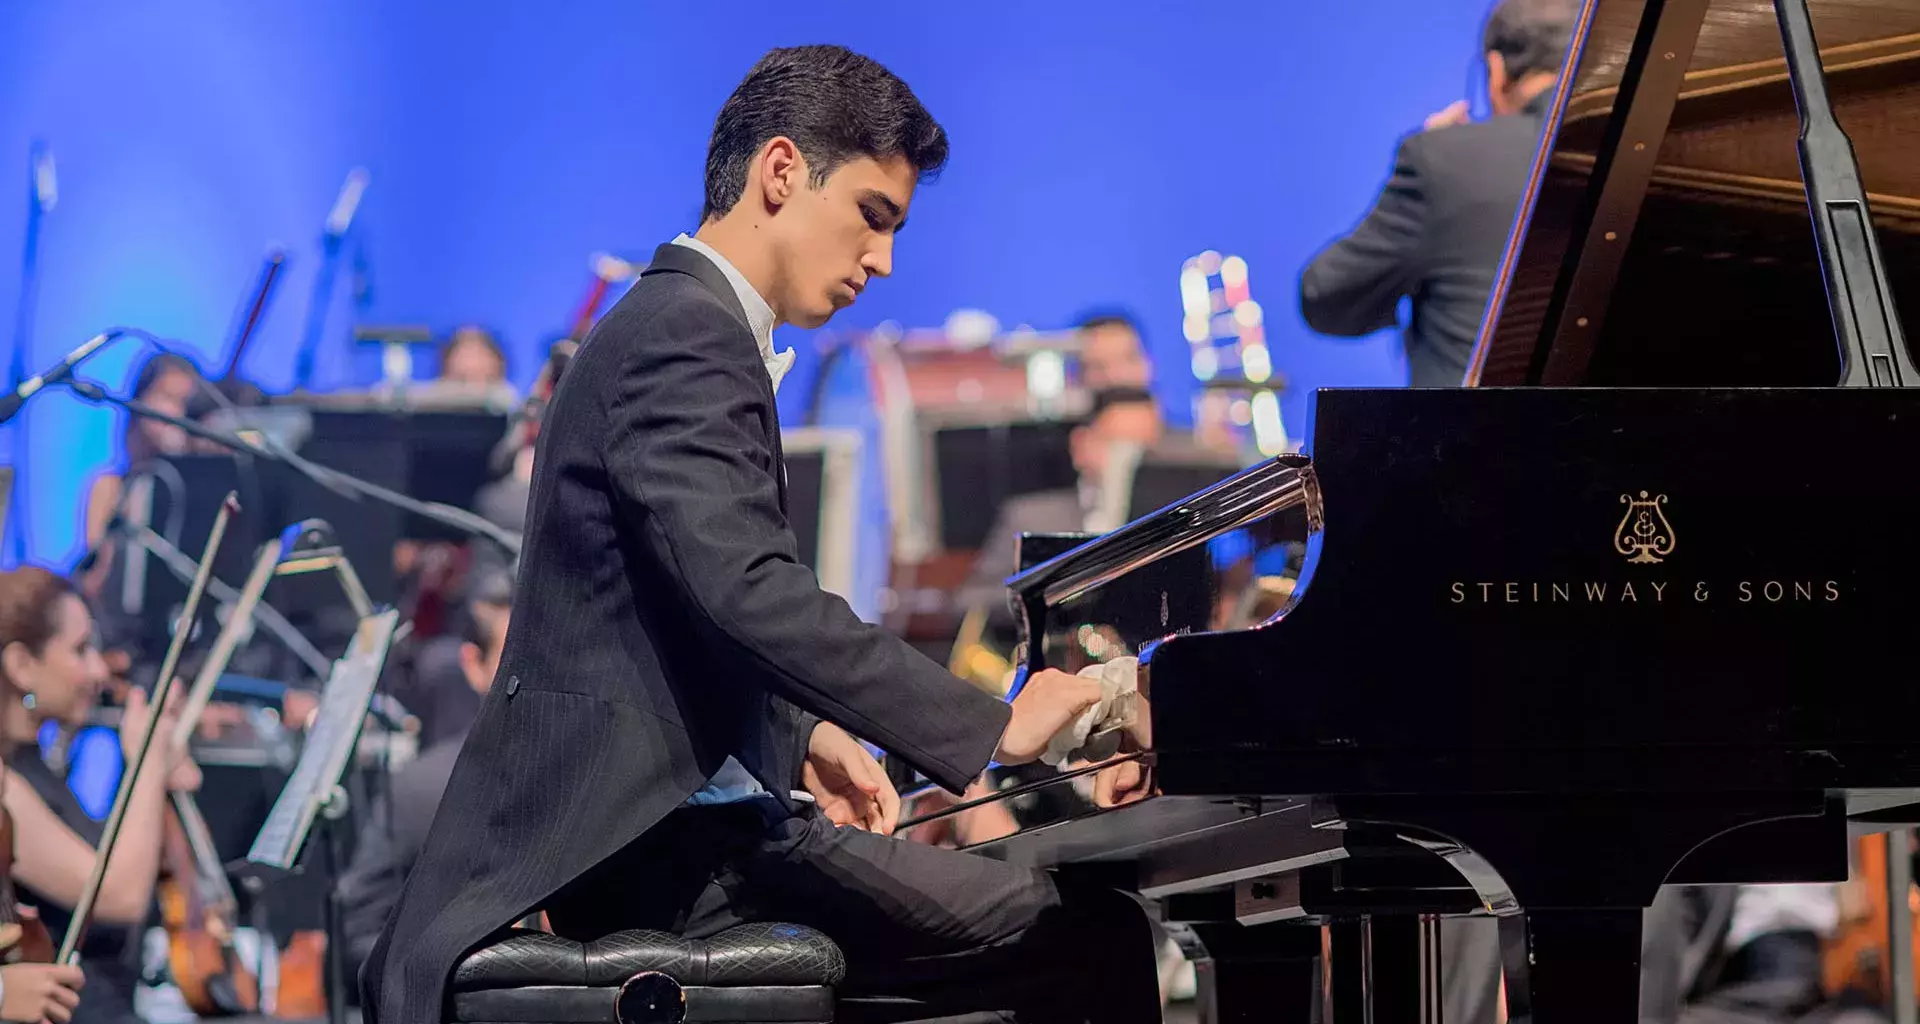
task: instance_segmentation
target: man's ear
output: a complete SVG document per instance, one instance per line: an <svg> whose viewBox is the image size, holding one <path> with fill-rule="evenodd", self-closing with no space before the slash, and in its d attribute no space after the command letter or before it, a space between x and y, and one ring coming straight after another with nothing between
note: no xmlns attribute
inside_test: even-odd
<svg viewBox="0 0 1920 1024"><path fill-rule="evenodd" d="M485 673L482 650L473 642L463 642L459 648L458 659L463 675L471 688L484 695L491 686L492 679Z"/></svg>
<svg viewBox="0 0 1920 1024"><path fill-rule="evenodd" d="M1487 77L1487 88L1490 104L1498 115L1511 112L1507 109L1506 96L1512 84L1503 55L1496 51L1488 51L1486 55Z"/></svg>
<svg viewBox="0 0 1920 1024"><path fill-rule="evenodd" d="M791 139L779 135L766 144L756 165L757 175L769 213L790 202L803 183L806 175L805 163Z"/></svg>

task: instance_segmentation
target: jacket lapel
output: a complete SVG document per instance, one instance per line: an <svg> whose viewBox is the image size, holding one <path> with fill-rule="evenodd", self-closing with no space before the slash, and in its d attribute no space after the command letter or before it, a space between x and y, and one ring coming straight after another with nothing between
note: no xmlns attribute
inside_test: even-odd
<svg viewBox="0 0 1920 1024"><path fill-rule="evenodd" d="M748 335L756 360L760 359L757 340L752 337L751 327L742 304L731 283L719 267L694 249L669 242L658 247L642 277L659 273L680 273L694 278L720 299ZM778 416L777 400L770 377L764 371L758 378L772 419L768 426L777 475L779 505L783 514L788 510L787 475Z"/></svg>

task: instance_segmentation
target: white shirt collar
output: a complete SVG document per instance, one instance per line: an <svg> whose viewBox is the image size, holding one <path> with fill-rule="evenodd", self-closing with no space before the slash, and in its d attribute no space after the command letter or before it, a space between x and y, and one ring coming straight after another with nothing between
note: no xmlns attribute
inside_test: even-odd
<svg viewBox="0 0 1920 1024"><path fill-rule="evenodd" d="M744 311L776 394L783 377L793 364L795 355L791 348L775 354L771 338L775 317L770 306L731 262L711 246L683 232L672 242L698 252L716 265L730 283Z"/></svg>

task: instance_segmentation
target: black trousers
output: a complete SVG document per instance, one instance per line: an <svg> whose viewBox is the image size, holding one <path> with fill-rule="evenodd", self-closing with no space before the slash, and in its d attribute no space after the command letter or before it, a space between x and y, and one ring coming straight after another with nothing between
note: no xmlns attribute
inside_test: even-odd
<svg viewBox="0 0 1920 1024"><path fill-rule="evenodd" d="M833 938L847 956L848 975L840 990L839 1019L845 1022L931 1020L1143 1024L1160 1021L1154 942L1145 912L1130 896L1112 889L1061 886L1049 874L969 854L834 826L809 809L794 817L765 813L752 804L683 808L559 893L545 908L556 933L585 941L625 928L657 928L699 938L745 922L775 920L812 926Z"/></svg>

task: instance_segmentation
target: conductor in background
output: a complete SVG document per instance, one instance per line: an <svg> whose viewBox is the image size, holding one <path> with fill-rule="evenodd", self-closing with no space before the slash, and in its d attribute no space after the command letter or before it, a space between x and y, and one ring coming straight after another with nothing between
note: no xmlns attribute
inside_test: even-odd
<svg viewBox="0 0 1920 1024"><path fill-rule="evenodd" d="M1371 210L1353 231L1318 254L1300 276L1302 317L1311 329L1327 335L1358 337L1397 325L1400 300L1411 298L1412 314L1403 334L1412 387L1461 386L1519 204L1525 190L1578 10L1578 0L1500 0L1485 25L1481 50L1485 57L1491 119L1470 122L1467 103L1462 100L1427 118L1423 129L1401 140L1390 176Z"/></svg>
<svg viewBox="0 0 1920 1024"><path fill-rule="evenodd" d="M537 908L560 935L589 940L623 928L661 928L699 939L746 921L782 920L817 928L842 946L849 971L839 990L841 1020L981 1015L1018 1020L1158 1021L1149 923L1136 903L1112 889L1074 889L1043 872L889 837L900 801L856 735L886 749L954 793L963 790L990 762L1027 763L1100 695L1097 683L1056 672L1036 673L1011 703L970 687L820 589L789 528L775 391L792 358L771 344L777 323L818 327L893 268L894 245L920 180L945 164L948 137L903 82L877 63L835 46L772 50L725 100L709 142L701 227L658 248L646 273L596 325L553 395L540 432L514 609L497 675L462 751L418 862L361 976L370 1024L441 1021L449 975L463 953Z"/></svg>

